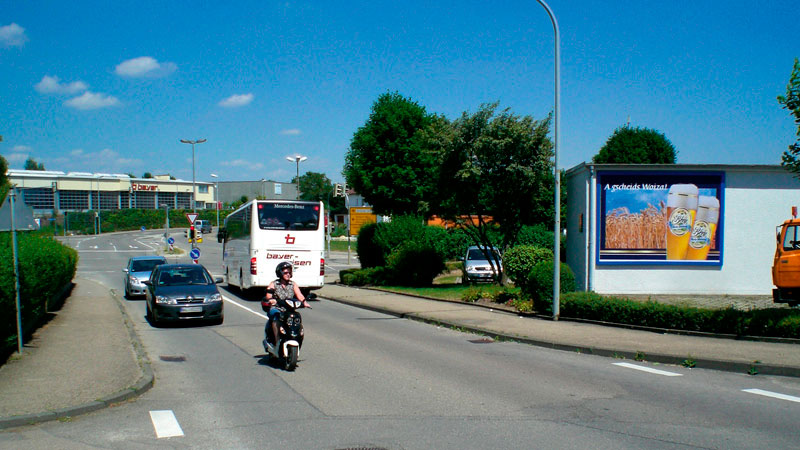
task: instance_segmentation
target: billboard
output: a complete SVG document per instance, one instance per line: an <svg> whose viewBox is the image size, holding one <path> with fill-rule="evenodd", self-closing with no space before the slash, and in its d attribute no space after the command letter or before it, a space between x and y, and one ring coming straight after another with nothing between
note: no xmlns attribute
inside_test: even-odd
<svg viewBox="0 0 800 450"><path fill-rule="evenodd" d="M724 216L724 172L673 172L597 171L597 264L644 264L722 266Z"/></svg>

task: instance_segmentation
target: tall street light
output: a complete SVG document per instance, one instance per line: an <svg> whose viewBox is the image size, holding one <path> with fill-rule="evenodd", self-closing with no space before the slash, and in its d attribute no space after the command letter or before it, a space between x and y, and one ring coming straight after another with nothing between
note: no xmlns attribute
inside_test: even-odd
<svg viewBox="0 0 800 450"><path fill-rule="evenodd" d="M192 145L192 207L193 213L196 213L195 180L195 144L200 144L206 142L206 139L191 140L187 140L181 139L180 142Z"/></svg>
<svg viewBox="0 0 800 450"><path fill-rule="evenodd" d="M214 196L215 200L215 206L217 219L216 220L216 224L218 232L219 232L219 205L218 184L218 175L211 173L210 176L215 179L215 192Z"/></svg>
<svg viewBox="0 0 800 450"><path fill-rule="evenodd" d="M560 34L558 24L555 15L547 3L543 0L536 0L546 11L552 23L554 31L555 84L554 113L554 136L555 140L554 147L555 207L554 242L554 282L552 312L553 314L553 320L558 320L560 312L560 239L561 234L560 215L560 175L558 167L558 152L560 145L560 54Z"/></svg>
<svg viewBox="0 0 800 450"><path fill-rule="evenodd" d="M291 156L287 156L286 159L291 162L296 162L296 176L297 184L296 195L296 199L299 199L300 192L299 185L299 163L305 161L308 157L295 154L297 155Z"/></svg>

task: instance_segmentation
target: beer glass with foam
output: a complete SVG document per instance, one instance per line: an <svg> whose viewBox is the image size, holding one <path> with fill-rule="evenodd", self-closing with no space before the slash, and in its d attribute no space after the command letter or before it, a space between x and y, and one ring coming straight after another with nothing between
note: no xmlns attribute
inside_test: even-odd
<svg viewBox="0 0 800 450"><path fill-rule="evenodd" d="M667 201L666 259L669 260L682 260L686 258L687 251L692 228L697 210L699 192L697 186L693 184L673 184L670 188Z"/></svg>
<svg viewBox="0 0 800 450"><path fill-rule="evenodd" d="M710 249L713 244L719 218L719 201L716 197L706 196L699 196L697 212L690 237L686 259L691 260L706 260Z"/></svg>

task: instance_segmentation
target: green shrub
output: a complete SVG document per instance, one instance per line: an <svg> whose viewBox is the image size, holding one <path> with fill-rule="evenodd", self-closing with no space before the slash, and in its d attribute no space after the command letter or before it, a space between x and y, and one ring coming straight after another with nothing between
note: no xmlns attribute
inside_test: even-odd
<svg viewBox="0 0 800 450"><path fill-rule="evenodd" d="M519 294L519 289L515 288L504 287L502 290L495 292L492 296L492 298L495 303L506 304L511 301L515 300Z"/></svg>
<svg viewBox="0 0 800 450"><path fill-rule="evenodd" d="M800 311L782 308L742 311L731 307L723 309L710 309L663 304L654 301L640 302L628 299L603 296L595 293L575 292L567 293L561 297L560 312L562 316L658 328L672 329L744 336L764 336L800 338Z"/></svg>
<svg viewBox="0 0 800 450"><path fill-rule="evenodd" d="M793 338L800 338L800 315L794 315L785 317L779 321L776 325L776 332L779 336Z"/></svg>
<svg viewBox="0 0 800 450"><path fill-rule="evenodd" d="M472 303L477 301L485 297L485 293L478 288L474 287L471 287L462 294L461 299L463 301Z"/></svg>
<svg viewBox="0 0 800 450"><path fill-rule="evenodd" d="M515 245L530 245L542 248L546 248L552 251L554 243L554 236L553 229L541 224L523 226L517 236L517 240ZM566 236L562 235L560 241L560 253L562 256L566 255Z"/></svg>
<svg viewBox="0 0 800 450"><path fill-rule="evenodd" d="M554 264L552 260L537 263L531 271L523 288L522 291L527 297L533 300L534 308L538 313L547 314L552 312L553 273ZM566 264L560 263L560 293L570 292L575 290L575 279L572 271Z"/></svg>
<svg viewBox="0 0 800 450"><path fill-rule="evenodd" d="M359 269L350 269L340 272L340 279L343 284L353 286L378 285L385 285L389 281L388 272L385 267L369 267L371 268Z"/></svg>
<svg viewBox="0 0 800 450"><path fill-rule="evenodd" d="M378 228L380 225L376 223L369 223L361 227L357 239L357 252L359 259L362 268L378 267L386 265L386 256L382 247L376 240L375 236Z"/></svg>
<svg viewBox="0 0 800 450"><path fill-rule="evenodd" d="M432 284L434 278L445 269L444 258L430 244L411 241L407 241L388 256L387 267L391 273L392 282L405 286L427 286Z"/></svg>
<svg viewBox="0 0 800 450"><path fill-rule="evenodd" d="M552 261L554 256L550 249L528 245L519 245L507 250L503 256L503 268L506 276L514 282L516 286L521 287L527 282L528 276L534 267L540 262L549 260Z"/></svg>
<svg viewBox="0 0 800 450"><path fill-rule="evenodd" d="M66 287L75 275L78 258L76 251L61 244L49 235L37 232L17 232L21 313L25 333L32 332L40 323L48 308L48 302L55 300L62 289ZM0 233L0 346L6 348L16 342L16 292L13 261L11 232Z"/></svg>

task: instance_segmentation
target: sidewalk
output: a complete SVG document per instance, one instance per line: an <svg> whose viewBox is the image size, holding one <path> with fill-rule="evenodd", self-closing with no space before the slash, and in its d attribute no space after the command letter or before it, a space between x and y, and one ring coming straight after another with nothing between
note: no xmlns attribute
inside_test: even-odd
<svg viewBox="0 0 800 450"><path fill-rule="evenodd" d="M36 332L31 342L25 342L22 355L14 354L0 369L0 429L59 419L98 410L140 394L152 386L153 374L136 336L119 300L113 296L105 286L76 276L71 293L53 319Z"/></svg>
<svg viewBox="0 0 800 450"><path fill-rule="evenodd" d="M90 412L138 395L153 386L153 372L120 302L103 285L77 277L71 295L53 320L37 332L33 340L26 344L22 357L13 357L0 368L0 429L36 423ZM503 337L543 347L597 355L680 365L686 360L694 360L695 367L747 373L752 370L765 374L800 377L800 344L747 341L719 338L665 334L592 324L525 317L512 313L465 303L431 300L374 290L327 284L317 292L322 301L335 301L400 317L464 329L492 337Z"/></svg>

